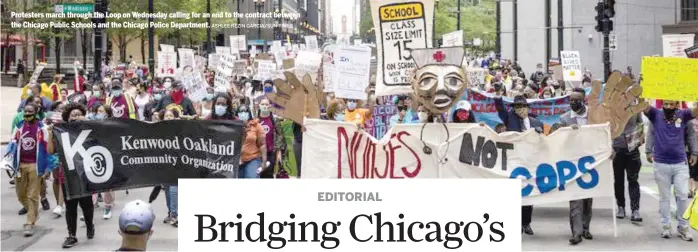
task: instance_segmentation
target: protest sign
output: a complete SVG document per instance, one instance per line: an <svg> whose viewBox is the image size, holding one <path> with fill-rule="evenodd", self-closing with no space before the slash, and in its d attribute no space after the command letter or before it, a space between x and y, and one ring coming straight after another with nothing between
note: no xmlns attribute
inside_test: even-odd
<svg viewBox="0 0 698 252"><path fill-rule="evenodd" d="M324 92L334 92L335 87L334 87L332 78L334 70L334 60L333 58L334 52L337 48L337 46L333 44L325 47L323 53L322 71L323 75Z"/></svg>
<svg viewBox="0 0 698 252"><path fill-rule="evenodd" d="M613 195L611 161L612 149L608 124L583 126L576 130L564 128L547 137L530 130L524 133L512 132L498 135L492 129L474 124L446 124L447 132L441 124L414 125L402 124L393 126L381 139L377 140L350 123L321 120L307 119L305 125L306 130L303 135L302 178L387 179L412 178L504 178L521 179L522 205L532 205L565 202L572 200ZM567 148L569 143L586 147L582 148ZM432 154L425 154L424 147L434 150Z"/></svg>
<svg viewBox="0 0 698 252"><path fill-rule="evenodd" d="M219 73L223 74L225 76L232 76L234 71L234 64L235 60L233 56L230 54L220 54L220 60L216 72Z"/></svg>
<svg viewBox="0 0 698 252"><path fill-rule="evenodd" d="M214 81L214 86L217 88L221 87L227 89L228 89L232 76L230 75L225 75L224 73L220 72L215 72Z"/></svg>
<svg viewBox="0 0 698 252"><path fill-rule="evenodd" d="M68 199L87 196L97 193L114 190L145 187L162 184L177 184L179 178L203 178L210 177L215 173L231 174L229 177L236 177L239 164L244 128L240 122L230 121L186 120L172 120L151 124L134 120L108 120L104 121L82 121L65 124L57 124L53 129L59 157L65 172L65 189Z"/></svg>
<svg viewBox="0 0 698 252"><path fill-rule="evenodd" d="M318 51L318 44L317 37L316 35L313 35L309 36L305 36L304 39L305 40L306 50L315 52Z"/></svg>
<svg viewBox="0 0 698 252"><path fill-rule="evenodd" d="M316 83L318 72L319 74L319 68L321 64L322 58L322 54L316 52L306 51L300 51L295 59L295 63L294 67L296 75L300 78L307 74L311 76L313 83Z"/></svg>
<svg viewBox="0 0 698 252"><path fill-rule="evenodd" d="M293 69L295 64L295 63L294 59L284 59L282 62L282 69L287 70Z"/></svg>
<svg viewBox="0 0 698 252"><path fill-rule="evenodd" d="M42 62L37 65L36 66L29 81L29 83L31 83L38 84L38 80L42 71L44 70L48 63ZM76 75L78 74L78 71L76 66L74 66L74 70ZM77 75L75 79L76 81L78 80Z"/></svg>
<svg viewBox="0 0 698 252"><path fill-rule="evenodd" d="M177 59L176 53L174 52L158 51L158 68L156 72L158 77L175 77L175 71L176 67Z"/></svg>
<svg viewBox="0 0 698 252"><path fill-rule="evenodd" d="M231 54L231 52L230 47L228 47L216 46L216 54Z"/></svg>
<svg viewBox="0 0 698 252"><path fill-rule="evenodd" d="M560 51L562 68L563 72L563 81L582 81L583 74L582 69L581 61L580 59L580 55L578 51Z"/></svg>
<svg viewBox="0 0 698 252"><path fill-rule="evenodd" d="M228 38L230 38L231 46L229 47L233 50L230 51L236 50L234 51L247 51L246 36L247 35L232 35Z"/></svg>
<svg viewBox="0 0 698 252"><path fill-rule="evenodd" d="M357 46L362 44L362 43L361 39L354 39L353 44L353 45Z"/></svg>
<svg viewBox="0 0 698 252"><path fill-rule="evenodd" d="M392 125L390 123L390 118L394 115L398 113L396 105L389 104L387 105L378 105L374 106L374 110L372 116L370 120L366 121L366 125L365 130L372 136L379 139L389 130Z"/></svg>
<svg viewBox="0 0 698 252"><path fill-rule="evenodd" d="M487 75L488 71L487 69L479 68L467 68L466 71L471 87L478 87L482 90L485 83L485 76Z"/></svg>
<svg viewBox="0 0 698 252"><path fill-rule="evenodd" d="M175 49L173 45L164 44L160 44L160 47L161 51L166 52L175 52Z"/></svg>
<svg viewBox="0 0 698 252"><path fill-rule="evenodd" d="M187 97L193 101L196 102L202 101L206 96L207 94L207 87L206 83L203 78L201 72L193 72L183 76L182 81L184 86L187 91Z"/></svg>
<svg viewBox="0 0 698 252"><path fill-rule="evenodd" d="M686 58L685 48L686 49L694 46L694 40L695 34L666 34L662 35L663 47L663 57L673 57Z"/></svg>
<svg viewBox="0 0 698 252"><path fill-rule="evenodd" d="M213 70L217 69L218 66L220 61L221 54L213 53L208 55L208 69Z"/></svg>
<svg viewBox="0 0 698 252"><path fill-rule="evenodd" d="M335 97L340 98L363 100L367 99L366 89L369 84L370 70L370 63L371 51L370 47L356 46L339 47L334 53L334 60L335 60L333 76L336 77L332 79L335 95Z"/></svg>
<svg viewBox="0 0 698 252"><path fill-rule="evenodd" d="M274 72L276 69L276 65L273 61L269 60L257 60L256 63L258 64L257 69L257 76L258 76L260 80L269 80L273 78Z"/></svg>
<svg viewBox="0 0 698 252"><path fill-rule="evenodd" d="M197 55L194 59L195 65L195 69L198 71L203 73L205 71L206 65L206 58L205 58L202 56Z"/></svg>
<svg viewBox="0 0 698 252"><path fill-rule="evenodd" d="M442 35L443 44L442 47L446 47L463 46L463 30L460 30L448 33Z"/></svg>
<svg viewBox="0 0 698 252"><path fill-rule="evenodd" d="M178 49L179 61L179 69L183 69L188 66L192 68L193 69L196 64L195 62L194 51L193 49L185 48L180 48Z"/></svg>
<svg viewBox="0 0 698 252"><path fill-rule="evenodd" d="M671 57L643 57L642 60L641 70L643 77L642 85L643 89L642 98L682 101L694 101L698 100L698 88L695 83L698 83L698 60L685 58Z"/></svg>
<svg viewBox="0 0 698 252"><path fill-rule="evenodd" d="M238 75L244 75L248 72L246 70L247 64L245 60L236 60L234 61L233 62L233 74Z"/></svg>
<svg viewBox="0 0 698 252"><path fill-rule="evenodd" d="M695 46L688 48L684 50L688 58L698 58L698 46Z"/></svg>
<svg viewBox="0 0 698 252"><path fill-rule="evenodd" d="M417 67L413 59L410 52L414 49L431 47L431 25L434 8L434 0L371 0L371 12L376 31L377 57L376 96L405 94L411 92L410 73Z"/></svg>

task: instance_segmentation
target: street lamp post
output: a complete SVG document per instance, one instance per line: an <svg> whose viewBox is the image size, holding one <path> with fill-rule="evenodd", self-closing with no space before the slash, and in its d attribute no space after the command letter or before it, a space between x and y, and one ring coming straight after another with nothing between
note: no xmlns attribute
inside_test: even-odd
<svg viewBox="0 0 698 252"><path fill-rule="evenodd" d="M438 42L436 35L436 15L438 7L439 0L436 0L435 2L433 20L432 24L432 28L433 42L432 47L435 48L437 47L437 40Z"/></svg>
<svg viewBox="0 0 698 252"><path fill-rule="evenodd" d="M211 39L211 20L210 16L211 12L210 0L207 0L207 7L206 7L208 15L207 22L208 25L207 30L207 40L206 51L207 55L211 53L212 52ZM207 67L208 65L208 60L207 62Z"/></svg>
<svg viewBox="0 0 698 252"><path fill-rule="evenodd" d="M255 9L256 9L258 13L264 10L265 0L254 0ZM258 40L260 40L262 39L261 32L261 17L258 17Z"/></svg>
<svg viewBox="0 0 698 252"><path fill-rule="evenodd" d="M149 71L148 71L151 76L151 78L155 78L154 53L154 27L150 26L148 29L149 51L149 59L148 61ZM150 14L154 13L154 9L153 0L149 0L148 3L148 10L149 14ZM149 18L148 23L153 22L153 18L151 14Z"/></svg>

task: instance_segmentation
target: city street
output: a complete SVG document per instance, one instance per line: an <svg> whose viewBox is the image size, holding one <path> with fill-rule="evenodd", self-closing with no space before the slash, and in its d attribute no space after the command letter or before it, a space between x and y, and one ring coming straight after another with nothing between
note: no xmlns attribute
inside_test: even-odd
<svg viewBox="0 0 698 252"><path fill-rule="evenodd" d="M581 250L586 251L613 250L648 250L695 251L698 246L698 242L685 242L676 237L669 239L662 239L659 235L660 230L657 195L651 165L645 162L639 179L642 189L641 211L645 221L640 225L631 224L628 219L618 220L617 230L618 238L614 237L613 219L615 215L612 211L614 201L611 197L594 199L594 210L591 230L595 240L583 242L577 246L567 245L570 234L568 215L568 204L564 203L552 205L535 206L532 226L535 236L523 235L523 249L527 251L558 251ZM14 187L10 185L8 177L2 172L0 176L0 188L2 243L1 251L52 251L61 250L61 245L67 235L65 218L53 219L50 211L41 211L36 234L29 238L23 237L21 231L26 217L17 214L21 207L16 198ZM91 241L86 239L84 225L79 225L77 237L81 243L70 250L83 251L100 251L117 249L120 245L120 237L118 233L118 217L124 202L137 199L147 200L151 188L130 190L129 196L123 191L116 192L116 206L111 220L102 220L103 207L98 208L95 213L96 235ZM148 250L169 251L177 250L177 228L161 223L167 211L163 192L153 204L157 217L154 233L148 245ZM11 87L2 87L1 95L4 106L0 107L0 139L3 143L9 140L9 127L19 100L20 89ZM50 186L48 196L52 209L56 204ZM698 233L692 231L695 238L698 238ZM5 144L1 147L4 154ZM508 225L518 225L517 222Z"/></svg>

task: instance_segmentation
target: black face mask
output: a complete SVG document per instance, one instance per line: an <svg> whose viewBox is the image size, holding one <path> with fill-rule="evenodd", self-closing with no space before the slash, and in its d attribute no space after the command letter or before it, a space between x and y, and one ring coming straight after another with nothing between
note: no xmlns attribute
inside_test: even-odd
<svg viewBox="0 0 698 252"><path fill-rule="evenodd" d="M675 108L671 109L663 108L664 118L667 120L673 120L677 109Z"/></svg>
<svg viewBox="0 0 698 252"><path fill-rule="evenodd" d="M575 112L579 112L583 107L583 103L580 101L575 100L570 102L570 108Z"/></svg>

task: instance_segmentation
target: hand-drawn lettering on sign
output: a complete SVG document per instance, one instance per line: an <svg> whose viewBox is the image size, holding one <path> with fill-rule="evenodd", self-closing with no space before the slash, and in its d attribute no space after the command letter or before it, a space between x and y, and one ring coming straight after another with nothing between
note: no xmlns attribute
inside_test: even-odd
<svg viewBox="0 0 698 252"><path fill-rule="evenodd" d="M372 139L356 131L350 136L344 127L337 127L338 151L337 177L342 178L342 171L347 167L342 167L343 153L348 153L347 159L351 178L389 178L393 179L408 178L416 178L422 168L422 162L419 155L414 147L408 146L401 138L411 134L403 131L391 134L390 142L383 149L378 149ZM405 157L409 157L410 160L396 160L396 156ZM414 164L411 166L399 166L402 164ZM361 163L357 162L362 159Z"/></svg>

